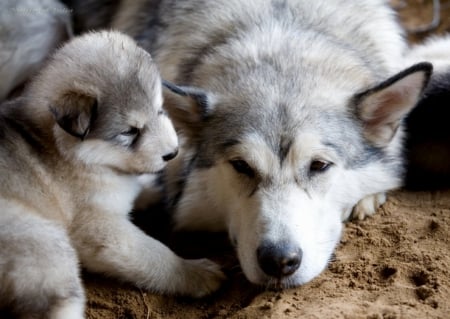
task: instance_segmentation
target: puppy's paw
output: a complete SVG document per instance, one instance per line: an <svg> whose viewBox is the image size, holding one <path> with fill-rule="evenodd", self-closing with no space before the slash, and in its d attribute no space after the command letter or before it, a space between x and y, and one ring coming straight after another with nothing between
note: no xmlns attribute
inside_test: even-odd
<svg viewBox="0 0 450 319"><path fill-rule="evenodd" d="M373 215L377 210L380 206L386 202L386 193L378 193L371 195L367 196L358 202L353 209L350 218L353 219L363 220L365 217Z"/></svg>
<svg viewBox="0 0 450 319"><path fill-rule="evenodd" d="M220 269L219 265L207 259L197 259L193 260L185 260L183 265L185 270L185 286L182 292L185 295L196 298L200 298L208 295L218 290L225 279L225 275Z"/></svg>

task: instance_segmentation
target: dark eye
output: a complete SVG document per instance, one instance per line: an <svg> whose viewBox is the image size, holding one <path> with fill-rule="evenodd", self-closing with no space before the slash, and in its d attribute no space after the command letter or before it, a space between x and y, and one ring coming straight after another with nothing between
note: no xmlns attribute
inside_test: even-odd
<svg viewBox="0 0 450 319"><path fill-rule="evenodd" d="M326 171L332 164L329 162L328 162L321 160L315 160L311 162L310 167L310 172L315 173L320 173Z"/></svg>
<svg viewBox="0 0 450 319"><path fill-rule="evenodd" d="M166 115L166 111L162 109L158 111L157 114L159 116Z"/></svg>
<svg viewBox="0 0 450 319"><path fill-rule="evenodd" d="M116 141L120 144L126 147L129 147L134 145L138 140L142 131L139 128L135 127L131 127L127 130L122 132L116 136Z"/></svg>
<svg viewBox="0 0 450 319"><path fill-rule="evenodd" d="M141 131L137 128L135 127L131 127L126 131L122 132L121 135L128 136L135 136L139 134L140 132Z"/></svg>
<svg viewBox="0 0 450 319"><path fill-rule="evenodd" d="M255 174L254 170L250 167L246 161L240 159L236 159L234 160L230 160L229 162L238 173L243 174L251 178L252 178L256 175Z"/></svg>

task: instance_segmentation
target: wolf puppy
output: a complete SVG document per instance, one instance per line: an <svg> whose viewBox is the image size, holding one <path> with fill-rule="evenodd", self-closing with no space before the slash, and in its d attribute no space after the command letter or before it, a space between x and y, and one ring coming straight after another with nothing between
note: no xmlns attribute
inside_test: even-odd
<svg viewBox="0 0 450 319"><path fill-rule="evenodd" d="M50 62L34 80L24 97L3 105L0 110L0 304L27 318L84 318L84 295L79 276L79 262L90 271L105 273L153 291L199 297L218 289L222 275L216 265L206 260L183 260L159 242L147 236L127 219L140 186L138 179L139 174L158 172L176 155L178 144L176 134L162 107L161 81L156 67L147 52L137 47L133 40L121 33L104 33L91 34L75 39L56 53Z"/></svg>
<svg viewBox="0 0 450 319"><path fill-rule="evenodd" d="M122 1L113 7L103 7L99 19L83 15L95 1L80 1L84 9L76 18L77 23L102 22L108 9L117 9L111 26L129 33L154 56L164 78L179 85L165 84L175 92L167 94L167 107L185 141L180 157L167 168L167 180L176 226L180 229L221 231L226 230L234 244L244 273L251 282L270 287L290 287L308 282L325 268L341 235L342 221L352 215L358 219L371 214L385 201L385 191L401 186L404 168L402 150L403 120L414 107L419 99L431 73L431 63L422 63L404 67L403 57L406 46L391 9L381 0L354 1L350 0L255 0L203 1L141 0L137 1Z"/></svg>

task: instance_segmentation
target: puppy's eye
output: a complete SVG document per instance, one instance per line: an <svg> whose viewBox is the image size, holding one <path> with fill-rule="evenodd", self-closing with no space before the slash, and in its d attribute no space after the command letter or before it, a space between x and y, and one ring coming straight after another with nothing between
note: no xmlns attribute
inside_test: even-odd
<svg viewBox="0 0 450 319"><path fill-rule="evenodd" d="M251 178L253 178L255 175L255 171L250 167L246 161L240 159L236 159L234 160L230 160L229 162L238 173L243 174Z"/></svg>
<svg viewBox="0 0 450 319"><path fill-rule="evenodd" d="M310 172L315 173L319 173L324 172L329 169L329 168L332 164L332 163L321 160L313 160L310 165Z"/></svg>
<svg viewBox="0 0 450 319"><path fill-rule="evenodd" d="M121 135L128 136L135 136L139 134L140 132L141 131L137 128L135 127L131 127L126 131L122 132Z"/></svg>
<svg viewBox="0 0 450 319"><path fill-rule="evenodd" d="M159 116L166 115L167 114L165 110L161 109L159 111L158 109L157 115Z"/></svg>
<svg viewBox="0 0 450 319"><path fill-rule="evenodd" d="M139 128L135 127L131 127L127 130L122 132L116 136L115 140L120 144L126 147L128 147L132 146L136 143L139 138L141 134L141 130Z"/></svg>

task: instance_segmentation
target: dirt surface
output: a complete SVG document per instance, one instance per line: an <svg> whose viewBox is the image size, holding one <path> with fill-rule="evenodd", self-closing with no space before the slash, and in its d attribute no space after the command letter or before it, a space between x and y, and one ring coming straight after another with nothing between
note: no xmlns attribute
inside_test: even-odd
<svg viewBox="0 0 450 319"><path fill-rule="evenodd" d="M85 275L88 297L88 318L233 318L237 319L270 318L365 318L369 319L420 318L450 318L450 191L414 193L402 191L391 194L388 201L375 216L364 221L348 223L334 260L325 272L305 286L280 292L264 291L248 283L238 268L232 252L218 236L203 238L191 238L191 246L205 249L204 254L222 263L228 271L228 282L216 295L201 301L150 294L112 280L92 275ZM210 253L214 242L220 247L216 255ZM176 241L187 243L185 237ZM201 244L208 242L210 247Z"/></svg>
<svg viewBox="0 0 450 319"><path fill-rule="evenodd" d="M87 317L92 319L109 318L233 318L238 319L250 318L361 318L370 319L419 318L450 318L450 191L420 192L399 191L390 194L388 202L373 217L361 222L348 223L334 259L325 272L305 286L280 292L262 290L248 283L240 270L232 250L227 244L225 237L204 235L167 237L158 225L151 227L161 230L156 233L179 253L188 257L207 256L221 263L229 276L223 288L213 296L200 301L152 294L101 276L89 274L84 275L88 299ZM429 24L432 19L432 1L392 1L407 29ZM441 24L436 32L450 31L450 1L441 1ZM430 32L420 35L410 36L410 40L420 40ZM138 215L138 219L148 219Z"/></svg>

